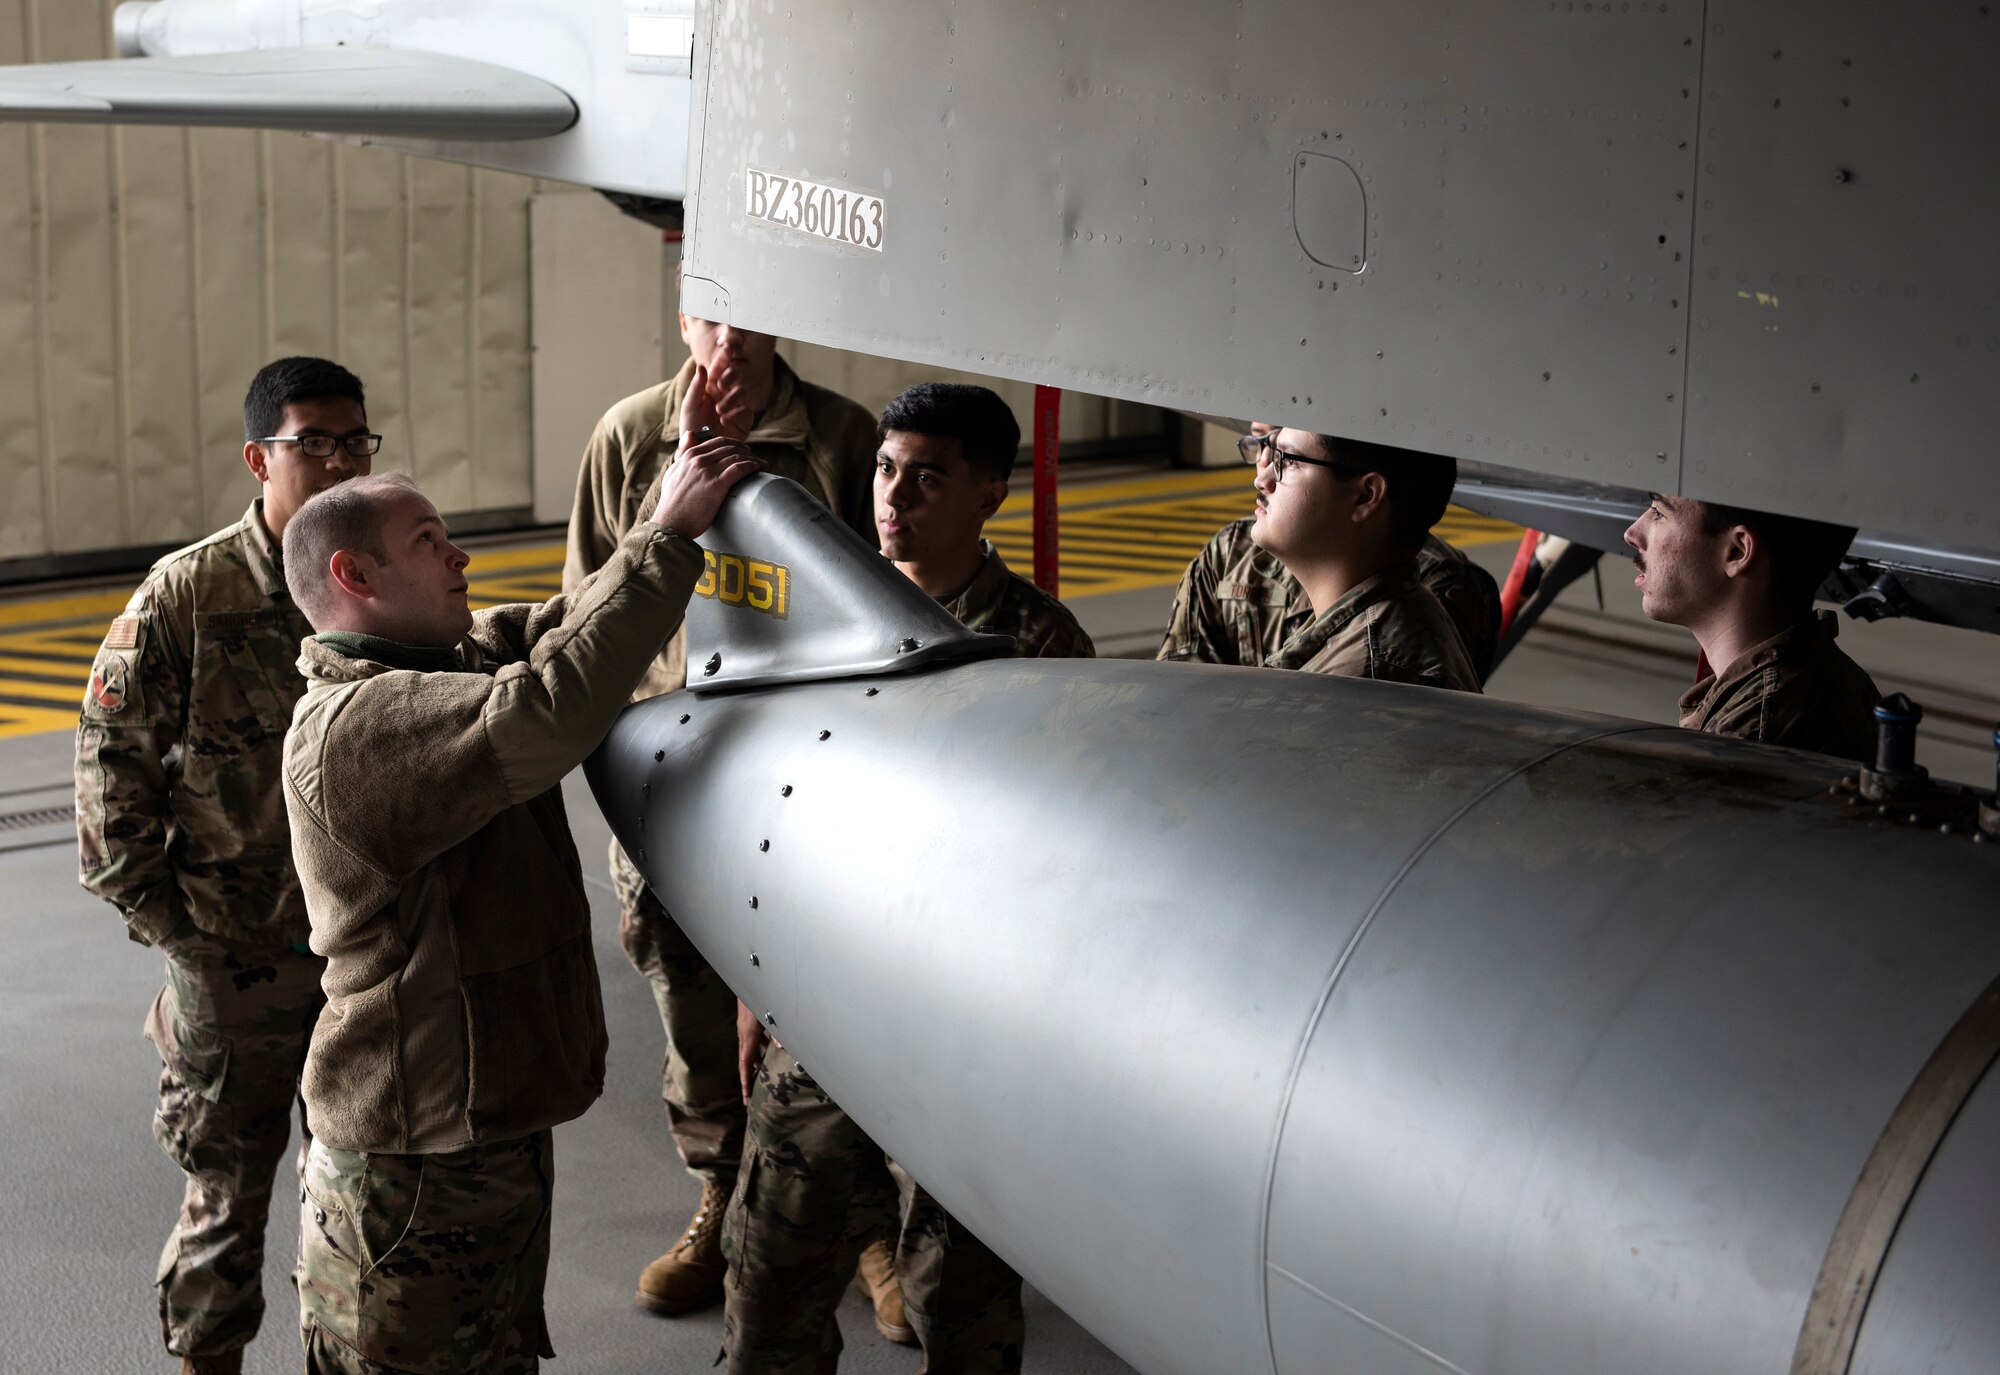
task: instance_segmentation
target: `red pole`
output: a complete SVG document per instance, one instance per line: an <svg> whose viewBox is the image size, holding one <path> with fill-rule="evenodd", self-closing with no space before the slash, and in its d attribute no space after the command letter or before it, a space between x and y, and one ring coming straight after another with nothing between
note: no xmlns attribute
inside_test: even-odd
<svg viewBox="0 0 2000 1375"><path fill-rule="evenodd" d="M1509 573L1501 591L1501 618L1500 633L1504 636L1519 610L1527 574L1541 534L1533 529L1526 529Z"/></svg>
<svg viewBox="0 0 2000 1375"><path fill-rule="evenodd" d="M1033 582L1052 596L1058 595L1059 567L1057 487L1057 469L1061 392L1059 388L1036 385L1034 396L1033 514Z"/></svg>

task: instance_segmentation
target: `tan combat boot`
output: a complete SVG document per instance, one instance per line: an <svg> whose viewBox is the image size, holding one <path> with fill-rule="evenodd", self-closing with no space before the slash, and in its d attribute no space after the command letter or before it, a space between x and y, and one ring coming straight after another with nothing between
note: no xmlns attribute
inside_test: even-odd
<svg viewBox="0 0 2000 1375"><path fill-rule="evenodd" d="M181 1358L180 1375L241 1375L243 1356L242 1347L225 1353L207 1356L186 1356Z"/></svg>
<svg viewBox="0 0 2000 1375"><path fill-rule="evenodd" d="M892 1249L887 1241L878 1239L867 1247L860 1256L854 1286L873 1303L875 1328L888 1341L914 1347L918 1342L914 1329L907 1322L900 1286L894 1271Z"/></svg>
<svg viewBox="0 0 2000 1375"><path fill-rule="evenodd" d="M697 1311L722 1301L725 1265L720 1246L720 1227L730 1191L711 1182L705 1183L701 1201L685 1233L671 1250L644 1267L635 1296L636 1305L656 1313L671 1316Z"/></svg>

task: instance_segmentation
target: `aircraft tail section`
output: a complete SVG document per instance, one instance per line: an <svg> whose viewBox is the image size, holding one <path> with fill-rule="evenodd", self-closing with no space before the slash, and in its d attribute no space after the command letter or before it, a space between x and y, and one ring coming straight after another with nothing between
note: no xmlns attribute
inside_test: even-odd
<svg viewBox="0 0 2000 1375"><path fill-rule="evenodd" d="M705 568L687 613L688 687L697 692L899 672L936 663L1009 654L1012 638L970 631L794 481L760 474L738 485L704 539Z"/></svg>

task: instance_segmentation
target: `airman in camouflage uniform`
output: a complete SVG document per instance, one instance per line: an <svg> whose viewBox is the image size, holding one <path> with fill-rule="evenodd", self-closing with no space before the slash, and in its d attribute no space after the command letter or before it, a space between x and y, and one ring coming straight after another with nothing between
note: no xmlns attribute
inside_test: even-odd
<svg viewBox="0 0 2000 1375"><path fill-rule="evenodd" d="M801 380L775 352L775 338L681 315L681 329L693 355L674 378L618 402L600 419L584 453L568 534L563 586L571 591L604 563L626 533L644 516L643 497L673 460L681 434L679 420L698 365L707 371L704 423L722 434L746 440L766 470L798 482L873 544L869 489L875 443L874 420L853 401ZM629 961L650 983L667 1037L661 1084L672 1136L685 1166L704 1186L694 1220L674 1246L644 1269L634 1297L638 1305L666 1315L694 1311L721 1299L722 1263L713 1228L735 1179L743 1141L743 1108L734 1071L735 996L682 932L614 838L610 845L610 870L620 909L620 940ZM682 688L686 678L685 634L675 633L632 695L635 702Z"/></svg>
<svg viewBox="0 0 2000 1375"><path fill-rule="evenodd" d="M1262 425L1239 445L1257 470L1258 513L1224 527L1190 565L1181 582L1158 658L1290 669L1477 691L1497 640L1497 591L1490 576L1429 533L1449 498L1455 467L1445 458Z"/></svg>
<svg viewBox="0 0 2000 1375"><path fill-rule="evenodd" d="M302 1309L315 1317L304 1333L307 1375L375 1375L384 1371L445 1375L476 1369L497 1375L536 1370L540 1359L554 1356L543 1312L553 1174L553 1133L543 1132L430 1155L366 1153L314 1143L306 1167L303 1227L308 1229L298 1280ZM449 1295L448 1305L412 1304L413 1288L426 1296ZM528 1264L506 1264L525 1250Z"/></svg>
<svg viewBox="0 0 2000 1375"><path fill-rule="evenodd" d="M379 438L368 435L360 382L331 362L293 357L261 370L246 399L246 460L265 488L240 521L159 561L113 623L93 666L77 733L75 770L82 883L118 908L133 940L162 948L167 976L145 1025L163 1061L153 1130L162 1149L188 1176L180 1216L163 1250L156 1275L163 1340L188 1371L233 1372L261 1322L264 1228L310 1031L321 1004L321 960L311 954L280 784L283 739L304 686L293 664L309 626L287 592L277 543L291 514L314 491L368 469Z"/></svg>
<svg viewBox="0 0 2000 1375"><path fill-rule="evenodd" d="M969 628L985 633L1013 636L1016 656L1026 658L1050 657L1067 658L1095 657L1094 645L1065 605L1028 580L1014 573L991 543L983 539L978 542L982 558L978 573L961 593L942 599L945 609Z"/></svg>
<svg viewBox="0 0 2000 1375"><path fill-rule="evenodd" d="M909 1331L882 1334L922 1346L924 1375L1007 1375L1021 1370L1025 1330L1019 1276L889 1159L783 1047L772 1041L756 1058L743 1170L722 1223L722 1245L729 1262L722 1355L729 1375L831 1375L843 1345L834 1313L864 1249L886 1233L897 1238L893 1262Z"/></svg>
<svg viewBox="0 0 2000 1375"><path fill-rule="evenodd" d="M1813 595L1846 550L1854 530L1656 493L1624 537L1635 552L1643 609L1650 618L1689 627L1711 669L1679 701L1682 728L1812 750L1864 762L1872 756L1875 736L1873 710L1880 696L1870 676L1834 644L1839 629L1832 613L1813 611Z"/></svg>
<svg viewBox="0 0 2000 1375"><path fill-rule="evenodd" d="M833 1312L864 1248L886 1229L898 1238L892 1270L900 1283L900 1309L886 1312L865 1261L860 1283L877 1297L876 1326L885 1336L922 1345L927 1375L1008 1375L1021 1369L1024 1329L1020 1277L882 1153L785 1048L767 1040L747 1008L738 1021L749 1123L743 1170L722 1227L728 1265L723 1356L731 1375L822 1375L835 1369L842 1343ZM1001 398L983 387L925 383L895 398L883 417L873 498L883 553L971 629L1013 636L1018 657L1091 657L1095 649L1062 603L1011 571L979 530L1005 497L1019 427Z"/></svg>
<svg viewBox="0 0 2000 1375"><path fill-rule="evenodd" d="M1159 659L1273 667L1286 643L1316 618L1298 582L1272 553L1259 548L1250 538L1251 516L1224 525L1189 565L1177 590ZM1487 571L1435 535L1427 534L1416 556L1416 577L1444 608L1482 679L1492 664L1499 640L1500 603L1497 583Z"/></svg>

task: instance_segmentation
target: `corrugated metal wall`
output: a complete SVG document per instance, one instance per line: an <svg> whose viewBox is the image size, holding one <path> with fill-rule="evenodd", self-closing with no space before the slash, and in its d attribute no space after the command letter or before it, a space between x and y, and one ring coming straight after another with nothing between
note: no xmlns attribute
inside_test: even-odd
<svg viewBox="0 0 2000 1375"><path fill-rule="evenodd" d="M241 401L250 376L268 359L290 353L324 353L350 366L368 386L370 422L388 438L378 466L415 473L443 511L524 509L532 499L527 209L533 180L352 148L294 135L157 129L0 125L0 561L188 541L235 517L257 490L242 461ZM111 5L63 0L0 0L0 63L106 58Z"/></svg>

